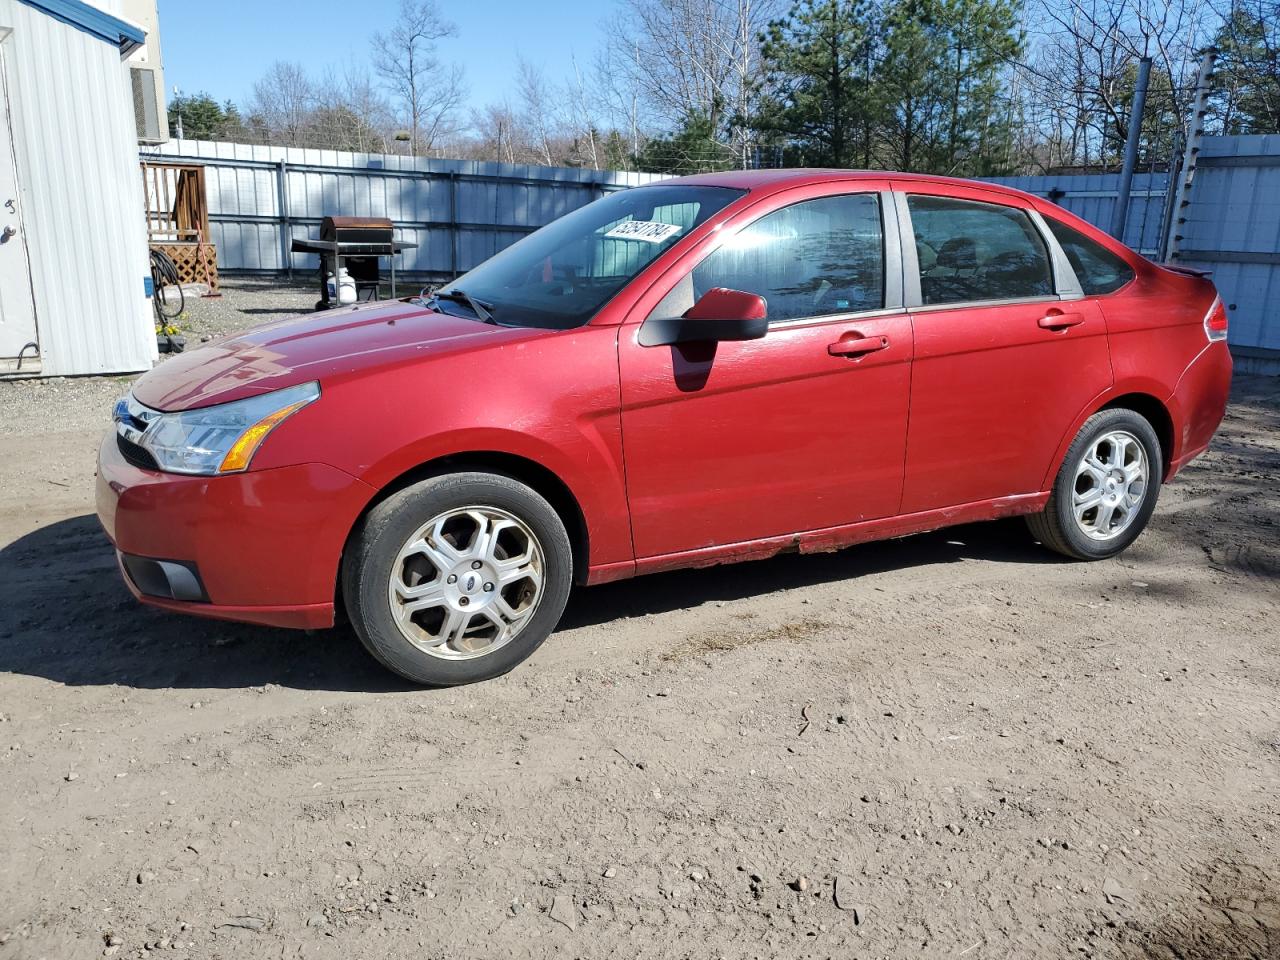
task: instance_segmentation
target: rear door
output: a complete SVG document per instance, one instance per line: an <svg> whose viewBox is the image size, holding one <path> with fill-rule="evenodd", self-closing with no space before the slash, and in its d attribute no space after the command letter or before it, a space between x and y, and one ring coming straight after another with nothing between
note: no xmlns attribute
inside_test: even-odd
<svg viewBox="0 0 1280 960"><path fill-rule="evenodd" d="M905 242L906 298L915 334L912 393L902 508L904 514L1040 491L1065 431L1084 406L1112 383L1112 372L1104 319L1095 301L1084 299L1071 268L1035 210L1008 195L945 184L899 182L896 196Z"/></svg>
<svg viewBox="0 0 1280 960"><path fill-rule="evenodd" d="M900 499L912 352L910 323L902 307L900 254L892 198L883 180L806 187L765 201L725 224L704 249L670 270L638 305L620 332L619 353L625 459L636 556L641 559L845 524L896 514ZM639 344L640 320L684 313L699 296L715 286L760 294L769 306L770 329L763 340L649 347Z"/></svg>

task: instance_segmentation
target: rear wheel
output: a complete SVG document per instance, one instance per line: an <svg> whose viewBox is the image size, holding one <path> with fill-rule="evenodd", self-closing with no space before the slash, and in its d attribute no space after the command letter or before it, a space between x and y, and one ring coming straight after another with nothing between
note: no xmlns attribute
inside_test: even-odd
<svg viewBox="0 0 1280 960"><path fill-rule="evenodd" d="M1091 560L1112 557L1127 548L1144 530L1157 501L1161 479L1162 455L1159 440L1149 421L1130 409L1113 408L1097 413L1085 422L1069 449L1043 512L1026 517L1033 535L1048 548L1077 559Z"/></svg>
<svg viewBox="0 0 1280 960"><path fill-rule="evenodd" d="M343 594L353 627L366 648L382 665L419 684L442 686L474 682L503 674L530 656L557 625L572 583L571 547L565 528L555 510L537 492L507 476L482 473L458 473L428 479L398 492L372 509L356 533L344 565Z"/></svg>

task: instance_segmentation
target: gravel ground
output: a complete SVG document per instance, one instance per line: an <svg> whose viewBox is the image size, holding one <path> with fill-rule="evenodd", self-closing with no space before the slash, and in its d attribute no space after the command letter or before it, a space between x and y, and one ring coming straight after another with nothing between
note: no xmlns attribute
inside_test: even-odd
<svg viewBox="0 0 1280 960"><path fill-rule="evenodd" d="M1241 378L1215 447L1165 490L1149 531L1121 558L1085 566L1043 552L1016 521L971 526L843 551L656 576L578 591L562 628L515 673L483 685L444 691L409 690L374 665L343 630L310 635L176 617L139 607L125 593L92 510L93 453L124 380L107 378L0 386L0 956L353 957L1047 957L1280 958L1280 543L1280 379ZM219 333L309 302L311 293L235 283L223 300L193 303L188 330Z"/></svg>

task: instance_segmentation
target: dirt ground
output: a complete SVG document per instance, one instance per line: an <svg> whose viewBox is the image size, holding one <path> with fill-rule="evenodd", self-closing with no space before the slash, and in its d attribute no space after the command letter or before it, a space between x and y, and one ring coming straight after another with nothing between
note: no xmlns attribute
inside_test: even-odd
<svg viewBox="0 0 1280 960"><path fill-rule="evenodd" d="M477 686L439 691L408 689L377 667L344 631L311 635L181 618L138 607L126 594L92 510L93 453L126 380L103 378L0 386L0 959L50 957L550 957L1280 957L1280 379L1241 379L1215 447L1165 490L1149 531L1121 559L1082 566L1041 551L1018 521L967 527L844 551L658 576L578 591L560 631L512 675ZM306 305L312 294L239 283L223 301L194 303L188 326L196 338Z"/></svg>

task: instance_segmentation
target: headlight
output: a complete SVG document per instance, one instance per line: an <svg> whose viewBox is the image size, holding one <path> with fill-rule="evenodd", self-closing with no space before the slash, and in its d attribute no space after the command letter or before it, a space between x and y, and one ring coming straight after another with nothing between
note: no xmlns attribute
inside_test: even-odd
<svg viewBox="0 0 1280 960"><path fill-rule="evenodd" d="M171 413L161 413L148 410L141 417L134 413L126 422L117 414L117 430L151 453L161 470L183 474L210 475L243 471L248 468L255 453L268 434L281 422L320 396L319 383L311 382L221 405ZM135 402L131 396L124 405L130 415Z"/></svg>

